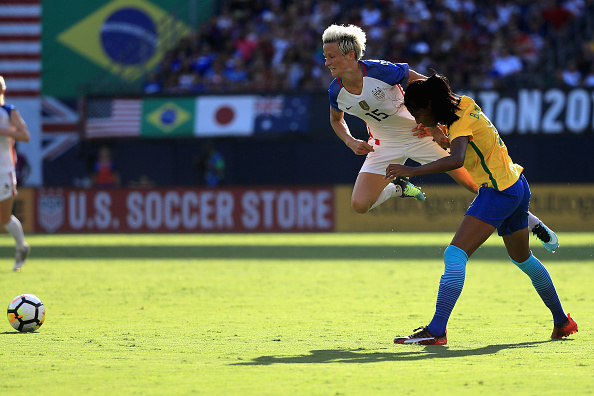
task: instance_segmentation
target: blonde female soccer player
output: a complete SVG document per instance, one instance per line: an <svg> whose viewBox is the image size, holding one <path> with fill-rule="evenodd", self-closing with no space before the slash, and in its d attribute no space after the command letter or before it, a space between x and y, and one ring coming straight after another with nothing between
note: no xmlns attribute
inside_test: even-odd
<svg viewBox="0 0 594 396"><path fill-rule="evenodd" d="M366 43L366 34L359 26L330 25L322 34L325 63L334 78L329 89L330 113L330 124L337 135L356 155L367 155L355 182L350 204L357 213L365 213L392 197L412 197L422 202L426 199L421 190L405 179L397 178L390 180L384 178L386 166L391 163L404 164L408 158L423 164L448 156L448 152L442 148L430 137L417 130L417 124L403 103L404 93L403 86L427 77L410 69L407 63L393 63L382 60L362 60ZM557 236L536 217L530 214L530 227L548 250L553 251L559 246ZM368 142L352 136L344 117L345 112L361 119L366 123L369 136ZM470 191L476 193L477 187L466 169L462 167L446 172L455 180Z"/></svg>
<svg viewBox="0 0 594 396"><path fill-rule="evenodd" d="M443 345L447 343L446 326L457 299L461 293L465 278L466 264L471 255L497 230L502 237L511 261L529 276L535 289L552 314L554 323L552 338L563 338L578 331L577 323L564 311L548 271L532 253L529 246L528 213L531 193L521 166L513 162L502 139L494 126L473 100L467 96L459 96L452 92L446 78L440 75L434 75L427 79L413 82L406 91L404 103L417 122L431 128L439 123L446 126L450 144L450 155L416 167L410 167L399 164L390 164L385 171L385 177L389 180L395 177L408 177L449 171L463 166L471 175L474 183L480 186L478 194L468 209L450 244L444 252L445 271L440 281L435 314L429 325L416 329L412 335L395 338L395 344L417 343L427 345Z"/></svg>
<svg viewBox="0 0 594 396"><path fill-rule="evenodd" d="M6 85L2 76L0 76L0 222L9 234L14 238L16 246L15 262L13 268L14 271L20 271L30 251L30 246L25 242L22 226L20 222L12 213L14 199L17 194L15 169L16 159L16 155L14 147L14 140L28 142L30 138L28 129L22 117L14 106L5 103L4 95L6 90Z"/></svg>

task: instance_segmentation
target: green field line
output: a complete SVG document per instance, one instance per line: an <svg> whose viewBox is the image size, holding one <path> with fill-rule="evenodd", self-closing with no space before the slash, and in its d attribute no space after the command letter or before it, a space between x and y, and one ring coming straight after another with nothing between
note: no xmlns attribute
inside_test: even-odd
<svg viewBox="0 0 594 396"><path fill-rule="evenodd" d="M409 246L363 245L348 246L340 245L301 245L231 245L223 244L206 246L172 245L156 246L140 244L136 245L100 245L82 246L78 245L58 246L36 245L32 243L31 259L93 259L100 257L105 260L111 259L239 259L308 260L312 259L323 260L365 260L369 259L392 260L441 259L446 246L408 245ZM544 261L594 261L594 249L587 247L564 247L552 254L539 245L533 247L534 254ZM471 259L494 260L507 259L507 252L503 246L483 246L473 255ZM15 248L2 246L0 250L0 257L13 257Z"/></svg>

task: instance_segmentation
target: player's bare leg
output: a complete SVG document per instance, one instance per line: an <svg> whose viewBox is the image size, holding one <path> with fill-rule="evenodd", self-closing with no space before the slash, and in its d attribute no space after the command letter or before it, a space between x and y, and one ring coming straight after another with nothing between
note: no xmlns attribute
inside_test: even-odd
<svg viewBox="0 0 594 396"><path fill-rule="evenodd" d="M351 200L351 205L356 212L361 213L365 213L381 204L390 198L395 197L408 197L413 198L420 202L425 201L425 196L421 189L409 182L407 178L397 178L391 181L382 175L364 172L360 172L355 183Z"/></svg>
<svg viewBox="0 0 594 396"><path fill-rule="evenodd" d="M383 201L381 203L390 198L397 195L391 195L392 189L389 185L393 186L393 194L396 194L396 188L389 179L385 179L383 175L364 172L359 173L354 186L351 201L352 208L358 213L365 213L369 211L376 202L380 201L380 194ZM387 187L388 191L384 191Z"/></svg>
<svg viewBox="0 0 594 396"><path fill-rule="evenodd" d="M13 267L13 271L19 271L24 264L27 257L30 251L30 247L24 240L24 235L21 223L16 217L12 215L12 209L14 200L14 196L0 202L0 221L8 233L12 236L15 241L16 250L15 257L15 263Z"/></svg>

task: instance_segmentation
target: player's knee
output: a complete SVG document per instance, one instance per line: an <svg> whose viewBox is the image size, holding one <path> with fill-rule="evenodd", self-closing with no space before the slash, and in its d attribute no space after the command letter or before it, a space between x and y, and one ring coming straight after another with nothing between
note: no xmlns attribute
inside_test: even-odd
<svg viewBox="0 0 594 396"><path fill-rule="evenodd" d="M362 201L353 199L352 201L351 199L351 206L355 212L362 214L367 213L369 210L371 205L367 202Z"/></svg>
<svg viewBox="0 0 594 396"><path fill-rule="evenodd" d="M12 217L11 213L0 213L0 224L3 224L5 227L9 225L11 221Z"/></svg>

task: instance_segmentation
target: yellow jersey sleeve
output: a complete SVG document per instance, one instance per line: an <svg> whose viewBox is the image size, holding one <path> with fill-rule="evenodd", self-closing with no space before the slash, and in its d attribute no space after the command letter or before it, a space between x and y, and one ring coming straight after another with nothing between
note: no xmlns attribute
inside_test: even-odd
<svg viewBox="0 0 594 396"><path fill-rule="evenodd" d="M466 151L464 166L471 175L475 184L488 186L499 190L503 190L511 186L518 180L523 168L513 162L509 155L506 147L495 127L471 97L462 96L459 106L460 110L456 113L460 118L449 126L448 130L451 142L457 137L468 136L469 142Z"/></svg>

